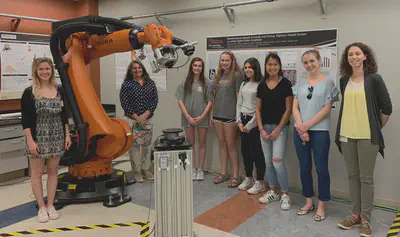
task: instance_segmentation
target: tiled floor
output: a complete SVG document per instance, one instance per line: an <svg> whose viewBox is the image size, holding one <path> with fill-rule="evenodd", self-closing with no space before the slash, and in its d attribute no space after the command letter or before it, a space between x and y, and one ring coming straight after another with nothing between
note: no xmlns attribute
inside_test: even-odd
<svg viewBox="0 0 400 237"><path fill-rule="evenodd" d="M313 222L311 215L301 217L297 216L296 211L303 203L303 198L298 193L290 193L293 202L292 209L288 211L281 211L278 203L262 205L257 202L257 197L251 196L244 192L227 188L227 184L214 185L212 181L212 175L206 175L206 180L194 183L194 212L195 220L194 229L198 237L219 237L248 236L284 237L288 236L305 237L342 237L359 236L357 229L346 231L340 229L336 226L336 222L348 214L351 205L332 201L329 205L327 212L328 217L324 222L318 223ZM69 227L87 225L108 224L130 222L147 222L150 205L150 223L154 223L154 195L152 182L137 183L129 186L127 191L132 197L132 202L116 208L106 208L100 203L69 205L60 210L62 217L58 220L42 224L37 223L34 216L35 212L29 181L25 181L14 185L0 187L0 233L5 233L17 231L56 228L54 227ZM89 236L139 236L140 230L139 226L102 229L80 230L70 232L50 233L42 234L46 236ZM395 213L374 209L372 223L375 237L385 237L395 217ZM117 168L128 171L130 169L129 162L118 163ZM10 208L24 204L18 208L10 209ZM121 157L120 160L126 160L128 157ZM152 198L150 203L149 197L151 192ZM40 236L38 234L28 236Z"/></svg>

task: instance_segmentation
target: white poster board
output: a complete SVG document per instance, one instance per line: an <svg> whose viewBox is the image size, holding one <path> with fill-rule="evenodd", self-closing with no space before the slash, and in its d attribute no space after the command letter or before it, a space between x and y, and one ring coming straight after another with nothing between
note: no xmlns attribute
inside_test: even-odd
<svg viewBox="0 0 400 237"><path fill-rule="evenodd" d="M337 84L338 61L337 52L337 29L327 29L325 30L317 30L293 32L270 33L249 35L207 37L206 76L213 81L217 70L219 58L222 52L226 50L232 51L237 59L239 65L242 69L244 61L251 57L255 57L259 60L262 71L264 75L265 61L265 57L270 53L276 53L280 56L282 63L282 69L285 77L291 81L293 86L299 79L307 77L307 73L304 68L301 61L301 55L306 51L310 49L318 49L321 55L321 71L324 75L328 76Z"/></svg>
<svg viewBox="0 0 400 237"><path fill-rule="evenodd" d="M0 31L0 71L1 69L0 78L0 100L18 99L21 98L22 93L25 88L32 84L31 77L32 63L35 58L42 57L47 57L52 59L49 43L50 36L48 35L33 34L9 32L4 32ZM56 70L56 78L59 84L60 82L58 74Z"/></svg>
<svg viewBox="0 0 400 237"><path fill-rule="evenodd" d="M166 69L161 70L157 73L153 73L150 63L153 58L154 58L152 49L150 45L146 45L141 49L135 51L135 56L136 60L141 61L145 67L150 77L155 83L159 91L167 91L166 74ZM120 90L122 84L129 64L131 61L131 52L126 52L122 53L117 53L115 56L116 80L116 90Z"/></svg>

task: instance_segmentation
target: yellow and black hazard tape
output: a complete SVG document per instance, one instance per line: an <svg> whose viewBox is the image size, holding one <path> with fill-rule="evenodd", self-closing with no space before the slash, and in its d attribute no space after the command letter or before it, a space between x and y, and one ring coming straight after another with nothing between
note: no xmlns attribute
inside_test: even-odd
<svg viewBox="0 0 400 237"><path fill-rule="evenodd" d="M0 237L5 237L18 236L36 234L54 233L57 232L67 232L81 230L99 229L104 228L104 229L113 228L125 227L134 226L141 226L140 237L147 237L149 236L150 224L149 222L129 222L125 223L105 224L96 225L84 226L67 227L57 228L45 229L22 231L6 233L0 233Z"/></svg>
<svg viewBox="0 0 400 237"><path fill-rule="evenodd" d="M390 228L389 233L388 231L387 237L393 237L398 236L398 234L400 230L400 211L396 216L393 223Z"/></svg>

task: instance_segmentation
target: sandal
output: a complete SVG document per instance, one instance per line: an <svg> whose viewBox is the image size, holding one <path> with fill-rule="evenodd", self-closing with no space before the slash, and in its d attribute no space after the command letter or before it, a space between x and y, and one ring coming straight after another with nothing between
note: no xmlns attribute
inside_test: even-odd
<svg viewBox="0 0 400 237"><path fill-rule="evenodd" d="M314 211L315 207L314 203L309 209L305 210L304 210L300 208L298 209L297 214L300 215L305 215L312 211Z"/></svg>
<svg viewBox="0 0 400 237"><path fill-rule="evenodd" d="M231 178L229 183L228 186L230 188L235 188L239 186L240 184L239 178L238 178L232 177L234 178Z"/></svg>
<svg viewBox="0 0 400 237"><path fill-rule="evenodd" d="M229 180L229 179L228 175L219 175L213 179L214 184L219 184L228 180Z"/></svg>
<svg viewBox="0 0 400 237"><path fill-rule="evenodd" d="M326 219L326 215L321 216L317 214L313 214L315 215L313 217L315 221L320 222Z"/></svg>
<svg viewBox="0 0 400 237"><path fill-rule="evenodd" d="M326 219L326 213L323 214L325 215L318 215L316 212L313 216L313 219L318 222L320 222Z"/></svg>

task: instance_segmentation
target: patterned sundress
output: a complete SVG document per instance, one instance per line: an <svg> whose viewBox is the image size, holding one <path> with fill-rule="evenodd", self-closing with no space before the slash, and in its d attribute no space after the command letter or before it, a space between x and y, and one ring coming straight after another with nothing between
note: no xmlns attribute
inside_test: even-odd
<svg viewBox="0 0 400 237"><path fill-rule="evenodd" d="M64 125L61 118L60 114L62 111L63 103L60 95L58 91L56 98L41 98L36 100L35 103L37 117L36 126L36 141L40 151L39 155L30 154L29 150L28 145L26 145L27 153L28 158L34 158L47 159L52 157L59 158L64 154L65 150L65 144Z"/></svg>

